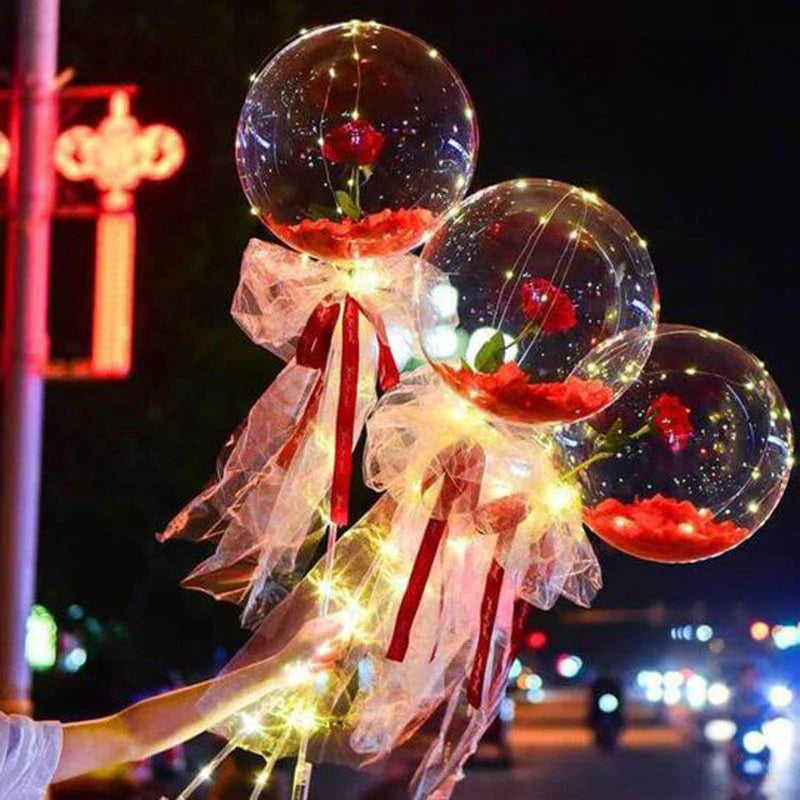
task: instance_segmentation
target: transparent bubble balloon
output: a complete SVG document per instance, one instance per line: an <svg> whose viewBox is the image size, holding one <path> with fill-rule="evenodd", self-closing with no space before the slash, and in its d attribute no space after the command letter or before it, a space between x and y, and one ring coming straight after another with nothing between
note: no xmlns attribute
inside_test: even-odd
<svg viewBox="0 0 800 800"><path fill-rule="evenodd" d="M688 326L660 326L647 365L618 401L597 416L563 429L556 436L563 453L563 473L579 482L584 502L584 519L588 526L608 543L629 554L658 562L688 562L715 556L740 544L765 523L784 492L793 460L793 436L788 410L774 381L752 354L721 336Z"/></svg>
<svg viewBox="0 0 800 800"><path fill-rule="evenodd" d="M236 139L236 159L241 182L252 209L279 238L296 249L332 261L403 253L419 244L443 214L464 195L474 169L478 137L473 105L457 73L436 50L409 33L384 25L354 21L317 28L300 35L273 56L255 76L241 112Z"/></svg>
<svg viewBox="0 0 800 800"><path fill-rule="evenodd" d="M643 240L618 212L592 192L552 180L528 179L502 183L474 194L456 207L428 241L422 253L423 275L417 295L417 321L422 347L429 361L451 387L491 414L513 422L537 425L574 421L599 411L620 394L646 361L657 320L658 304L655 274ZM576 372L576 367L591 350L602 346L609 355L588 371ZM620 338L627 331L638 331L637 338Z"/></svg>

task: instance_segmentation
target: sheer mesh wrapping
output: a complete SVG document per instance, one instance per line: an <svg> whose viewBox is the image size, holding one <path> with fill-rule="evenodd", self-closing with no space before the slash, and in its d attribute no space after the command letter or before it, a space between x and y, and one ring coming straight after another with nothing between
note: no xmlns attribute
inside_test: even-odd
<svg viewBox="0 0 800 800"><path fill-rule="evenodd" d="M273 574L286 576L299 565L301 575L326 524L334 464L334 446L342 354L342 313L333 328L326 364L322 370L299 365L295 359L296 346L314 312L343 302L348 294L359 306L357 391L353 428L354 444L376 400L380 339L400 337L407 348L413 340L408 312L413 283L415 258L365 259L357 272L349 273L281 247L254 240L248 246L243 257L240 282L233 299L232 316L252 340L289 362L261 397L220 454L215 474L205 489L174 518L160 538L180 537L217 541L216 551L187 577L185 585L237 603L248 603L246 616L258 618L261 609L274 604L273 592L285 591L285 582L269 580Z"/></svg>
<svg viewBox="0 0 800 800"><path fill-rule="evenodd" d="M342 612L352 638L343 661L327 677L267 696L249 712L262 720L258 733L242 734L240 719L230 718L218 732L259 753L294 754L302 722L311 713L313 733L308 757L362 767L395 751L423 726L435 735L421 755L415 747L417 768L410 792L414 798L448 798L466 761L494 716L503 695L513 648L513 607L518 599L548 609L560 594L587 605L600 586L600 570L580 524L580 504L547 502L558 479L545 446L533 436L496 425L459 401L426 367L410 376L384 397L370 420L365 472L371 487L385 492L372 509L336 544L331 575L321 561L265 620L229 667L236 668L273 654L306 620L319 613L321 597L329 599L329 612ZM416 579L420 550L438 518L446 522L411 622L407 645L401 656L387 657L396 645L405 599ZM497 592L495 608L486 602L493 575ZM219 690L212 689L202 702L216 704Z"/></svg>

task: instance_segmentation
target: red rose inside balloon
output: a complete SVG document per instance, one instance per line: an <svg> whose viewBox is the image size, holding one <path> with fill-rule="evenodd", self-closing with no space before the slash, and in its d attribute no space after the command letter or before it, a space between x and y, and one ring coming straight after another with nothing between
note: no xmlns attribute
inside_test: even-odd
<svg viewBox="0 0 800 800"><path fill-rule="evenodd" d="M568 294L545 279L536 278L522 284L520 291L523 313L531 322L531 328L537 327L547 334L561 333L572 329L577 323L577 319L575 306Z"/></svg>
<svg viewBox="0 0 800 800"><path fill-rule="evenodd" d="M690 409L686 407L680 398L671 394L662 394L648 407L647 412L652 430L665 442L672 452L677 453L685 449L692 435L694 429L690 419Z"/></svg>
<svg viewBox="0 0 800 800"><path fill-rule="evenodd" d="M328 132L323 138L322 149L323 157L334 163L348 163L360 166L368 166L376 163L385 144L386 137L369 122L365 120L360 119L345 123Z"/></svg>
<svg viewBox="0 0 800 800"><path fill-rule="evenodd" d="M339 262L401 254L420 244L442 215L465 195L474 167L478 141L475 117L470 99L456 72L438 52L412 35L385 25L354 20L305 32L282 48L253 78L241 113L236 140L237 168L252 211L286 244L314 257Z"/></svg>

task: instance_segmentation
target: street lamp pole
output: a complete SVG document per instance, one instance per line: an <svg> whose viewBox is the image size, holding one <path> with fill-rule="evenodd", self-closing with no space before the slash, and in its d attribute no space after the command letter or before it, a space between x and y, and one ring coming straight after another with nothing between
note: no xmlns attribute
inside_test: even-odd
<svg viewBox="0 0 800 800"><path fill-rule="evenodd" d="M25 628L35 591L42 438L44 375L48 357L47 309L50 253L50 234L55 182L53 148L57 126L57 102L55 80L57 61L59 0L19 0L17 59L11 101L10 136L12 158L9 175L7 242L5 284L4 332L2 359L3 389L0 474L0 711L30 711L30 673L25 660Z"/></svg>

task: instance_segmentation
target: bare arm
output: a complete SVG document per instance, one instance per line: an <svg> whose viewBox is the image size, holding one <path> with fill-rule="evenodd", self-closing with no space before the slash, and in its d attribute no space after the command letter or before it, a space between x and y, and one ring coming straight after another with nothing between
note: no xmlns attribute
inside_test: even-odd
<svg viewBox="0 0 800 800"><path fill-rule="evenodd" d="M195 736L259 699L267 692L279 688L287 680L281 666L295 659L310 658L315 666L323 667L336 656L334 647L315 655L319 643L333 639L339 632L339 623L329 618L314 621L306 625L289 645L274 657L208 681L183 688L139 702L110 717L65 725L62 753L53 781L58 782L113 764L143 759ZM231 692L220 692L222 700L211 710L201 714L197 704L212 685Z"/></svg>

